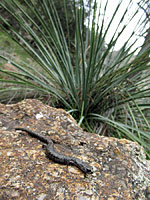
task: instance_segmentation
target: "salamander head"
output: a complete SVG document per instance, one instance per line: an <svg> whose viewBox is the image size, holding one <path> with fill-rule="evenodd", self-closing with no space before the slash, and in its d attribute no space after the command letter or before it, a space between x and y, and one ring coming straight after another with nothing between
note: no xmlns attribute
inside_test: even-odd
<svg viewBox="0 0 150 200"><path fill-rule="evenodd" d="M74 161L74 165L78 167L82 172L86 174L89 173L93 173L93 168L86 162L82 161L79 159L75 159Z"/></svg>

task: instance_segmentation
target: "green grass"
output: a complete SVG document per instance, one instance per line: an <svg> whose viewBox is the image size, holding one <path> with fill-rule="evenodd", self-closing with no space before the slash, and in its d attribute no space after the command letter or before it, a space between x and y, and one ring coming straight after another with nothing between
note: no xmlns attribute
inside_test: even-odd
<svg viewBox="0 0 150 200"><path fill-rule="evenodd" d="M19 45L13 40L12 40L10 36L8 36L5 32L1 31L0 32L0 54L5 55L6 55L10 58L15 58L16 56L17 62L19 61L21 63L23 61L27 63L32 64L30 63L34 64L34 61L26 51ZM2 62L4 60L0 60L1 62L1 66L3 62L4 63L8 63L6 62L8 61Z"/></svg>
<svg viewBox="0 0 150 200"><path fill-rule="evenodd" d="M24 49L8 35L4 32L2 31L0 31L0 54L4 56L6 56L10 59L12 59L16 62L23 65L24 62L29 65L32 65L33 67L38 66L36 62L31 57ZM6 96L5 94L1 92L0 95L0 101L4 103L14 103L22 100L25 98L38 98L42 101L44 97L39 94L38 92L34 91L31 92L27 90L21 90L17 92L14 92L15 89L9 89L10 85L9 83L3 83L3 87L7 88L8 89L8 93ZM0 63L0 69L7 69L8 61L6 60L2 60L1 58ZM8 77L6 77L6 74L0 73L0 79L7 79L5 78L11 79ZM11 70L11 67L9 67L9 70ZM45 98L48 99L48 98L49 97ZM40 68L39 69L40 71Z"/></svg>

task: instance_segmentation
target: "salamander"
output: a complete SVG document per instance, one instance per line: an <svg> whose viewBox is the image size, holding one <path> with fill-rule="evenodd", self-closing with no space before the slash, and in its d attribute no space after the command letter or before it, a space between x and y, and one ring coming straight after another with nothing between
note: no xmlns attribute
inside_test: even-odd
<svg viewBox="0 0 150 200"><path fill-rule="evenodd" d="M53 161L57 163L68 165L76 166L77 167L86 175L88 173L92 173L92 168L88 163L81 160L77 158L71 156L67 156L61 153L57 152L55 148L54 147L54 142L50 139L49 139L41 134L37 133L34 132L28 129L24 128L18 128L20 127L16 128L15 129L15 130L19 130L27 132L29 135L40 140L41 141L45 143L44 147L46 154L47 157Z"/></svg>

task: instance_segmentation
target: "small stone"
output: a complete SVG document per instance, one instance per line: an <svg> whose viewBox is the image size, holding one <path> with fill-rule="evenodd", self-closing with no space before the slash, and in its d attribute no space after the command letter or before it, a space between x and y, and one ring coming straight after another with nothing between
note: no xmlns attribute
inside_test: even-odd
<svg viewBox="0 0 150 200"><path fill-rule="evenodd" d="M15 191L11 193L11 196L14 198L19 196L19 192L17 191Z"/></svg>
<svg viewBox="0 0 150 200"><path fill-rule="evenodd" d="M39 119L43 117L43 114L41 112L38 114L36 114L36 119Z"/></svg>
<svg viewBox="0 0 150 200"><path fill-rule="evenodd" d="M89 198L81 195L79 197L78 195L78 200L90 200L90 196Z"/></svg>
<svg viewBox="0 0 150 200"><path fill-rule="evenodd" d="M68 170L70 173L79 174L80 174L80 172L77 168L72 166L68 166Z"/></svg>
<svg viewBox="0 0 150 200"><path fill-rule="evenodd" d="M94 194L93 193L93 191L92 190L88 190L84 192L87 194L90 195Z"/></svg>
<svg viewBox="0 0 150 200"><path fill-rule="evenodd" d="M11 156L12 154L12 152L7 152L7 156Z"/></svg>
<svg viewBox="0 0 150 200"><path fill-rule="evenodd" d="M37 197L37 200L44 200L47 195L43 193L41 194Z"/></svg>

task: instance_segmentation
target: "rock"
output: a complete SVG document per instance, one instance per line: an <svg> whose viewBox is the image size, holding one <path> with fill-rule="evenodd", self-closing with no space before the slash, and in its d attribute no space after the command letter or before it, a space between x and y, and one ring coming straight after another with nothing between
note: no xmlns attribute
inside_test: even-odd
<svg viewBox="0 0 150 200"><path fill-rule="evenodd" d="M11 105L6 105L0 104L0 161L1 165L0 176L0 199L7 200L13 199L24 200L28 199L47 200L51 199L56 200L70 199L79 200L136 200L146 200L150 199L150 161L146 160L143 148L136 143L123 139L119 139L108 137L101 137L93 133L89 133L85 132L78 126L76 122L68 113L61 109L56 109L41 103L39 100L25 100L19 103ZM52 139L56 142L55 148L63 154L73 156L89 163L93 168L93 173L85 176L76 166L68 166L56 163L46 157L44 149L42 147L43 143L34 138L30 137L27 133L15 131L14 127L22 127L31 129L33 131L43 134Z"/></svg>

